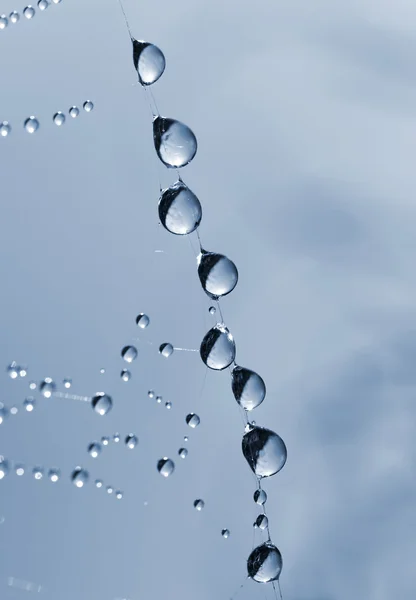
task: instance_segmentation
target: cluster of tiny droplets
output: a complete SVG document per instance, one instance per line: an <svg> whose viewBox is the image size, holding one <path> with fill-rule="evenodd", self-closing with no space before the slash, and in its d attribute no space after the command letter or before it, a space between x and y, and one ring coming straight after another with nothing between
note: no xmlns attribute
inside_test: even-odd
<svg viewBox="0 0 416 600"><path fill-rule="evenodd" d="M18 23L21 19L20 13L14 10L7 16L4 14L0 15L0 30L3 30L7 28L9 24L13 25ZM60 4L63 0L37 0L37 9L42 12L46 10L51 4ZM31 20L35 17L36 13L36 9L31 5L27 5L22 12L23 17L27 20Z"/></svg>

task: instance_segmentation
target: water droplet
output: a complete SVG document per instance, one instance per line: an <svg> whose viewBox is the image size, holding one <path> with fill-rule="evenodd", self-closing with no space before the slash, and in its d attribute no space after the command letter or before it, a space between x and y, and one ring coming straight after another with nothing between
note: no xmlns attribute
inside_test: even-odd
<svg viewBox="0 0 416 600"><path fill-rule="evenodd" d="M196 230L200 223L202 216L202 210L200 202L197 197L182 180L179 180L163 191L160 198L158 207L159 217L162 224L169 232L178 235L186 235Z"/></svg>
<svg viewBox="0 0 416 600"><path fill-rule="evenodd" d="M112 406L112 398L108 395L103 392L98 392L92 399L91 404L92 402L92 407L99 415L103 416L107 414L111 410Z"/></svg>
<svg viewBox="0 0 416 600"><path fill-rule="evenodd" d="M24 127L27 132L31 134L35 133L38 130L39 126L39 121L33 116L31 116L24 121Z"/></svg>
<svg viewBox="0 0 416 600"><path fill-rule="evenodd" d="M157 469L162 476L167 477L171 475L174 471L175 466L173 461L167 457L163 457L165 458L160 459L157 464Z"/></svg>
<svg viewBox="0 0 416 600"><path fill-rule="evenodd" d="M17 476L23 476L25 472L25 469L23 465L19 465L15 467L15 472Z"/></svg>
<svg viewBox="0 0 416 600"><path fill-rule="evenodd" d="M159 349L159 353L166 358L170 357L174 350L173 346L169 343L164 343L160 345Z"/></svg>
<svg viewBox="0 0 416 600"><path fill-rule="evenodd" d="M27 412L31 412L34 410L35 406L35 401L34 397L27 397L24 401L23 406L24 404L24 407Z"/></svg>
<svg viewBox="0 0 416 600"><path fill-rule="evenodd" d="M255 548L251 553L247 561L247 566L248 576L257 582L266 583L278 580L282 569L282 557L278 549L271 543L267 542Z"/></svg>
<svg viewBox="0 0 416 600"><path fill-rule="evenodd" d="M89 454L92 458L97 458L101 453L102 449L101 445L97 442L94 442L89 445L87 450Z"/></svg>
<svg viewBox="0 0 416 600"><path fill-rule="evenodd" d="M222 529L221 534L223 538L227 539L230 535L230 531L227 529Z"/></svg>
<svg viewBox="0 0 416 600"><path fill-rule="evenodd" d="M79 116L79 112L80 112L78 107L76 106L72 106L69 110L69 115L73 118L75 118Z"/></svg>
<svg viewBox="0 0 416 600"><path fill-rule="evenodd" d="M8 25L8 18L6 17L7 16L3 14L1 15L0 16L0 30L5 29Z"/></svg>
<svg viewBox="0 0 416 600"><path fill-rule="evenodd" d="M20 20L20 16L18 12L16 11L12 11L9 16L10 22L14 24L18 22Z"/></svg>
<svg viewBox="0 0 416 600"><path fill-rule="evenodd" d="M238 272L234 263L224 255L212 252L202 250L197 259L199 278L203 289L209 297L215 300L230 293L236 287L238 280Z"/></svg>
<svg viewBox="0 0 416 600"><path fill-rule="evenodd" d="M57 4L62 2L62 0L52 0L53 3Z"/></svg>
<svg viewBox="0 0 416 600"><path fill-rule="evenodd" d="M3 424L4 420L6 419L8 415L8 411L6 407L1 403L0 404L0 425Z"/></svg>
<svg viewBox="0 0 416 600"><path fill-rule="evenodd" d="M121 499L123 498L123 492L119 491L116 491L116 499L120 500Z"/></svg>
<svg viewBox="0 0 416 600"><path fill-rule="evenodd" d="M10 469L9 464L9 462L3 457L1 457L0 460L0 480L4 478L8 474Z"/></svg>
<svg viewBox="0 0 416 600"><path fill-rule="evenodd" d="M71 388L72 384L72 380L68 378L65 378L63 381L64 387L67 389Z"/></svg>
<svg viewBox="0 0 416 600"><path fill-rule="evenodd" d="M23 13L24 16L28 19L32 19L35 15L35 9L30 5L28 5L28 6L24 8Z"/></svg>
<svg viewBox="0 0 416 600"><path fill-rule="evenodd" d="M60 478L61 474L59 470L53 468L49 470L48 475L49 480L54 483L58 482L58 481Z"/></svg>
<svg viewBox="0 0 416 600"><path fill-rule="evenodd" d="M172 407L172 402L170 401L166 401L165 404L165 406L169 411Z"/></svg>
<svg viewBox="0 0 416 600"><path fill-rule="evenodd" d="M200 351L200 355L203 362L210 368L214 370L222 370L226 368L234 361L236 352L235 343L232 335L227 328L222 324L218 323L215 327L211 328L205 336L201 344Z"/></svg>
<svg viewBox="0 0 416 600"><path fill-rule="evenodd" d="M27 373L27 369L24 367L20 367L19 370L19 376L22 378L26 377Z"/></svg>
<svg viewBox="0 0 416 600"><path fill-rule="evenodd" d="M113 487L109 485L109 486L106 487L106 490L108 494L112 494L114 490L113 491Z"/></svg>
<svg viewBox="0 0 416 600"><path fill-rule="evenodd" d="M254 525L260 529L263 530L267 529L268 525L268 519L266 515L262 514L260 514L257 518Z"/></svg>
<svg viewBox="0 0 416 600"><path fill-rule="evenodd" d="M136 318L136 323L139 327L143 329L147 328L150 323L150 319L146 314L142 313L140 313Z"/></svg>
<svg viewBox="0 0 416 600"><path fill-rule="evenodd" d="M53 122L58 126L62 126L65 122L66 118L63 112L59 111L53 115Z"/></svg>
<svg viewBox="0 0 416 600"><path fill-rule="evenodd" d="M20 366L19 368L14 360L7 368L7 372L10 378L12 379L16 379L18 377L18 373Z"/></svg>
<svg viewBox="0 0 416 600"><path fill-rule="evenodd" d="M149 390L148 392L148 396L149 398L153 398L154 396L154 392L153 390Z"/></svg>
<svg viewBox="0 0 416 600"><path fill-rule="evenodd" d="M11 132L11 126L8 121L4 121L0 123L0 135L3 137L7 137Z"/></svg>
<svg viewBox="0 0 416 600"><path fill-rule="evenodd" d="M49 4L48 0L38 0L37 7L42 11L48 8Z"/></svg>
<svg viewBox="0 0 416 600"><path fill-rule="evenodd" d="M127 362L130 363L134 360L136 359L138 352L137 354L137 349L133 346L126 346L122 349L121 354L122 358Z"/></svg>
<svg viewBox="0 0 416 600"><path fill-rule="evenodd" d="M42 395L46 398L50 398L52 395L56 390L56 385L54 381L49 377L47 377L39 384L39 389Z"/></svg>
<svg viewBox="0 0 416 600"><path fill-rule="evenodd" d="M103 368L100 369L100 374L104 374L105 373L105 369Z"/></svg>
<svg viewBox="0 0 416 600"><path fill-rule="evenodd" d="M92 101L88 100L83 103L83 108L86 113L90 112L94 109L94 105Z"/></svg>
<svg viewBox="0 0 416 600"><path fill-rule="evenodd" d="M163 398L161 397L163 396L156 396L156 402L160 404L161 403Z"/></svg>
<svg viewBox="0 0 416 600"><path fill-rule="evenodd" d="M34 467L32 471L32 473L35 479L37 480L41 480L43 477L44 473L44 469L41 467Z"/></svg>
<svg viewBox="0 0 416 600"><path fill-rule="evenodd" d="M105 436L104 435L101 439L101 442L103 446L107 446L109 443L109 437Z"/></svg>
<svg viewBox="0 0 416 600"><path fill-rule="evenodd" d="M162 75L165 69L165 57L161 50L156 46L147 42L132 39L133 49L133 62L138 74L139 80L140 83L145 86L155 83Z"/></svg>
<svg viewBox="0 0 416 600"><path fill-rule="evenodd" d="M216 307L212 306L209 308L209 312L212 316L213 315L216 313Z"/></svg>
<svg viewBox="0 0 416 600"><path fill-rule="evenodd" d="M265 491L261 489L258 489L254 492L253 497L254 501L259 505L263 505L266 503L267 499L267 495Z"/></svg>
<svg viewBox="0 0 416 600"><path fill-rule="evenodd" d="M121 379L125 382L128 382L131 378L131 373L129 370L125 369L123 369L120 374Z"/></svg>
<svg viewBox="0 0 416 600"><path fill-rule="evenodd" d="M115 443L119 443L120 441L120 435L119 433L115 433L113 436L113 442Z"/></svg>
<svg viewBox="0 0 416 600"><path fill-rule="evenodd" d="M197 511L201 511L204 508L205 504L203 500L201 499L196 499L193 504L194 508L196 508Z"/></svg>
<svg viewBox="0 0 416 600"><path fill-rule="evenodd" d="M95 487L100 488L104 485L103 484L102 480L97 479L96 481L95 479Z"/></svg>
<svg viewBox="0 0 416 600"><path fill-rule="evenodd" d="M71 476L71 480L74 485L78 488L82 488L88 481L89 477L89 475L87 471L81 467L76 467Z"/></svg>
<svg viewBox="0 0 416 600"><path fill-rule="evenodd" d="M182 123L173 119L157 116L153 122L153 133L155 149L160 160L169 168L180 168L190 163L194 157L197 151L197 141L195 136L189 127Z"/></svg>
<svg viewBox="0 0 416 600"><path fill-rule="evenodd" d="M283 467L287 459L287 449L282 439L275 433L268 429L256 426L249 426L247 433L244 434L242 441L242 449L244 456L253 472L259 477L269 477L279 472Z"/></svg>
<svg viewBox="0 0 416 600"><path fill-rule="evenodd" d="M32 381L29 383L29 387L31 390L35 390L37 387L37 386L36 382Z"/></svg>
<svg viewBox="0 0 416 600"><path fill-rule="evenodd" d="M187 425L191 427L192 428L196 428L200 423L200 419L198 415L194 413L191 413L187 415L186 420Z"/></svg>
<svg viewBox="0 0 416 600"><path fill-rule="evenodd" d="M184 436L184 442L188 442L189 439L188 436Z"/></svg>
<svg viewBox="0 0 416 600"><path fill-rule="evenodd" d="M178 452L179 456L183 459L188 455L188 450L185 448L180 448Z"/></svg>
<svg viewBox="0 0 416 600"><path fill-rule="evenodd" d="M126 436L125 441L126 446L130 449L134 449L137 445L138 444L138 440L137 436L133 434L130 434Z"/></svg>
<svg viewBox="0 0 416 600"><path fill-rule="evenodd" d="M265 397L266 389L264 381L258 374L251 370L239 366L235 366L232 371L231 375L232 379L232 389L235 399L241 407L247 411L250 411L259 406L263 401Z"/></svg>
<svg viewBox="0 0 416 600"><path fill-rule="evenodd" d="M12 408L11 406L10 413L12 415L14 415L18 414L18 408L14 406Z"/></svg>

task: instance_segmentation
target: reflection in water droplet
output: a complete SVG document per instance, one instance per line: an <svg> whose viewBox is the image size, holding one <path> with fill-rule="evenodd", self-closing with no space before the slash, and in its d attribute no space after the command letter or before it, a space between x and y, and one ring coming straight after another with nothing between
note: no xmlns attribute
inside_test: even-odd
<svg viewBox="0 0 416 600"><path fill-rule="evenodd" d="M39 121L33 116L31 116L24 121L24 127L27 132L31 134L35 133L38 130L39 126Z"/></svg>
<svg viewBox="0 0 416 600"><path fill-rule="evenodd" d="M168 401L166 401L165 404L166 409L170 410L172 407L172 402Z"/></svg>
<svg viewBox="0 0 416 600"><path fill-rule="evenodd" d="M76 467L71 476L71 480L74 485L78 488L82 488L88 481L89 477L89 475L87 471L81 467Z"/></svg>
<svg viewBox="0 0 416 600"><path fill-rule="evenodd" d="M258 374L251 370L239 366L235 366L231 373L232 381L232 389L235 399L245 411L251 411L262 403L265 397L266 389L264 381Z"/></svg>
<svg viewBox="0 0 416 600"><path fill-rule="evenodd" d="M156 82L162 75L165 69L165 58L161 50L156 46L147 42L132 39L133 49L133 62L139 78L139 82L143 85L150 85Z"/></svg>
<svg viewBox="0 0 416 600"><path fill-rule="evenodd" d="M175 466L173 461L167 457L163 457L165 458L160 459L157 464L157 469L162 476L167 477L171 475L174 471Z"/></svg>
<svg viewBox="0 0 416 600"><path fill-rule="evenodd" d="M253 498L256 503L260 505L264 505L266 503L267 499L267 495L265 491L261 489L259 489L254 492Z"/></svg>
<svg viewBox="0 0 416 600"><path fill-rule="evenodd" d="M95 479L95 485L97 488L101 488L103 485L103 484L102 480L97 479L96 481Z"/></svg>
<svg viewBox="0 0 416 600"><path fill-rule="evenodd" d="M126 436L125 441L126 446L130 449L134 449L137 445L138 444L138 440L137 436L133 434L130 434Z"/></svg>
<svg viewBox="0 0 416 600"><path fill-rule="evenodd" d="M127 382L129 381L131 377L131 373L129 370L125 369L123 369L120 374L121 379L125 382Z"/></svg>
<svg viewBox="0 0 416 600"><path fill-rule="evenodd" d="M183 459L188 455L188 450L185 448L180 448L178 452L179 456Z"/></svg>
<svg viewBox="0 0 416 600"><path fill-rule="evenodd" d="M268 526L268 519L266 515L262 514L260 514L257 518L255 522L255 526L262 530L265 530Z"/></svg>
<svg viewBox="0 0 416 600"><path fill-rule="evenodd" d="M201 344L200 351L200 355L203 362L210 368L214 370L222 370L226 368L234 361L236 352L235 343L232 335L225 325L218 323L215 327L211 328L205 336Z"/></svg>
<svg viewBox="0 0 416 600"><path fill-rule="evenodd" d="M0 133L1 137L7 137L11 132L11 126L8 121L2 121L4 122L0 123Z"/></svg>
<svg viewBox="0 0 416 600"><path fill-rule="evenodd" d="M145 314L144 313L140 313L136 318L136 323L139 327L143 329L147 328L150 322L150 318Z"/></svg>
<svg viewBox="0 0 416 600"><path fill-rule="evenodd" d="M224 255L212 252L202 250L197 259L199 277L202 287L208 296L215 300L230 293L236 287L238 280L238 272L234 263Z"/></svg>
<svg viewBox="0 0 416 600"><path fill-rule="evenodd" d="M202 207L197 197L188 187L183 181L179 180L168 188L162 191L158 207L159 217L162 224L169 232L178 235L185 235L191 233L199 226L202 216Z"/></svg>
<svg viewBox="0 0 416 600"><path fill-rule="evenodd" d="M222 529L221 534L223 538L227 539L230 535L230 531L227 529Z"/></svg>
<svg viewBox="0 0 416 600"><path fill-rule="evenodd" d="M28 5L28 6L24 8L23 13L24 16L28 19L32 19L35 15L35 9L30 5Z"/></svg>
<svg viewBox="0 0 416 600"><path fill-rule="evenodd" d="M101 453L102 449L100 444L97 442L92 442L88 447L88 451L89 455L93 458L97 458Z"/></svg>
<svg viewBox="0 0 416 600"><path fill-rule="evenodd" d="M195 136L189 127L182 123L173 119L157 116L153 122L153 133L155 149L160 160L169 168L180 168L190 163L194 157L197 151L197 141Z"/></svg>
<svg viewBox="0 0 416 600"><path fill-rule="evenodd" d="M98 392L92 399L91 403L93 408L99 415L103 416L107 414L111 410L112 406L112 398L108 395L103 392Z"/></svg>
<svg viewBox="0 0 416 600"><path fill-rule="evenodd" d="M35 401L34 397L27 397L24 401L23 406L24 404L24 407L27 412L31 412L34 410L35 406Z"/></svg>
<svg viewBox="0 0 416 600"><path fill-rule="evenodd" d="M2 457L0 459L0 480L4 478L8 474L10 469L8 461Z"/></svg>
<svg viewBox="0 0 416 600"><path fill-rule="evenodd" d="M18 12L16 11L12 11L9 16L10 22L14 24L18 22L20 20L20 16Z"/></svg>
<svg viewBox="0 0 416 600"><path fill-rule="evenodd" d="M79 108L76 106L72 106L69 110L69 115L73 118L74 118L78 117L79 113Z"/></svg>
<svg viewBox="0 0 416 600"><path fill-rule="evenodd" d="M44 469L41 467L34 467L32 471L33 475L36 480L41 480L43 477L44 473Z"/></svg>
<svg viewBox="0 0 416 600"><path fill-rule="evenodd" d="M93 110L94 106L93 102L89 100L88 100L83 103L83 108L85 112L90 112Z"/></svg>
<svg viewBox="0 0 416 600"><path fill-rule="evenodd" d="M170 357L174 350L173 346L169 343L164 343L160 345L159 349L159 353L166 358Z"/></svg>
<svg viewBox="0 0 416 600"><path fill-rule="evenodd" d="M49 377L47 377L39 384L39 389L42 395L46 398L50 398L52 395L56 390L56 385L54 381Z"/></svg>
<svg viewBox="0 0 416 600"><path fill-rule="evenodd" d="M122 358L127 362L130 363L134 360L136 359L138 352L137 354L137 349L133 346L126 346L122 348L121 354Z"/></svg>
<svg viewBox="0 0 416 600"><path fill-rule="evenodd" d="M186 423L192 428L196 428L200 423L200 419L198 415L194 413L191 413L187 415L186 419Z"/></svg>
<svg viewBox="0 0 416 600"><path fill-rule="evenodd" d="M244 435L242 441L242 449L244 456L253 472L259 477L269 477L279 472L283 467L287 459L287 449L282 439L275 433L268 429L256 426L248 426L248 431Z"/></svg>
<svg viewBox="0 0 416 600"><path fill-rule="evenodd" d="M38 0L37 7L42 11L48 8L49 4L48 0Z"/></svg>
<svg viewBox="0 0 416 600"><path fill-rule="evenodd" d="M65 378L63 381L64 387L67 389L71 388L72 384L72 380L68 378Z"/></svg>
<svg viewBox="0 0 416 600"><path fill-rule="evenodd" d="M205 504L203 500L201 499L196 499L193 504L194 508L196 508L197 511L201 511L204 508Z"/></svg>
<svg viewBox="0 0 416 600"><path fill-rule="evenodd" d="M119 500L123 498L123 493L120 491L116 491L116 495L115 493L117 499L119 499Z"/></svg>
<svg viewBox="0 0 416 600"><path fill-rule="evenodd" d="M278 549L271 543L267 542L255 548L251 553L247 561L247 566L248 576L257 582L266 583L278 580L282 569L282 557Z"/></svg>
<svg viewBox="0 0 416 600"><path fill-rule="evenodd" d="M50 469L48 473L48 477L50 481L54 483L57 482L60 478L60 471L57 469Z"/></svg>
<svg viewBox="0 0 416 600"><path fill-rule="evenodd" d="M63 112L59 111L53 115L53 122L58 126L64 125L66 118Z"/></svg>
<svg viewBox="0 0 416 600"><path fill-rule="evenodd" d="M103 446L107 446L109 443L109 437L105 436L104 435L101 439L101 442Z"/></svg>
<svg viewBox="0 0 416 600"><path fill-rule="evenodd" d="M212 306L209 308L209 312L212 316L213 315L216 313L216 307Z"/></svg>

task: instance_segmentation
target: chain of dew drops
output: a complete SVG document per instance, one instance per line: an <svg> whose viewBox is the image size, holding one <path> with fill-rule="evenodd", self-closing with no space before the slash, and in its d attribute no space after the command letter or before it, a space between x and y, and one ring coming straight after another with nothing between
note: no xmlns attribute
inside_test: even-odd
<svg viewBox="0 0 416 600"><path fill-rule="evenodd" d="M198 274L203 289L209 297L217 302L221 321L208 331L201 343L200 350L201 359L209 369L221 371L230 367L232 389L235 399L243 410L246 424L242 442L243 454L257 479L258 487L254 494L254 501L262 506L263 512L257 517L254 526L267 532L267 541L253 549L247 561L248 578L260 583L271 583L277 598L275 583L277 581L281 599L282 595L279 579L282 568L282 555L271 540L265 505L268 496L261 486L261 480L280 472L287 460L287 451L284 442L277 434L248 420L247 413L261 404L265 398L266 388L263 379L254 371L237 365L235 361L236 350L233 336L225 325L219 299L233 291L238 281L238 272L234 263L222 254L207 251L203 248L198 230L202 217L202 208L198 198L183 181L178 170L189 164L197 153L197 140L190 128L177 120L161 116L150 88L150 105L153 117L153 136L156 153L161 162L168 168L177 168L178 180L163 191L160 185L160 196L158 208L160 222L166 230L175 235L188 235L193 232L197 234L200 252L197 258ZM165 58L163 53L156 45L133 38L122 0L118 0L121 8L133 48L133 61L140 83L145 91L160 78L165 69ZM174 462L166 457L158 462L158 470L166 477L173 471ZM201 510L204 501L195 500L194 507ZM224 529L224 537L228 537L229 531Z"/></svg>

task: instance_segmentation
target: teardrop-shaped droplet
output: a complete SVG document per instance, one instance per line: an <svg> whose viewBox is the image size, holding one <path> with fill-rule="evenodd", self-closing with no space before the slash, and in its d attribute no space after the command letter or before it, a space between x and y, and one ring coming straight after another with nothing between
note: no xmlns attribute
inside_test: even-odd
<svg viewBox="0 0 416 600"><path fill-rule="evenodd" d="M218 323L215 327L211 328L205 336L201 344L200 351L200 355L203 362L210 368L214 370L222 370L226 368L234 361L236 352L235 343L232 335L225 325Z"/></svg>
<svg viewBox="0 0 416 600"><path fill-rule="evenodd" d="M31 116L24 121L24 127L27 132L31 134L35 133L38 130L39 126L39 122L36 117L32 116Z"/></svg>
<svg viewBox="0 0 416 600"><path fill-rule="evenodd" d="M198 273L202 287L208 296L215 300L230 293L236 287L238 280L238 271L234 263L224 255L212 252L202 250L197 259L198 267Z"/></svg>
<svg viewBox="0 0 416 600"><path fill-rule="evenodd" d="M137 354L137 349L133 346L126 346L122 349L121 354L122 358L127 362L130 363L134 360L136 359L138 352Z"/></svg>
<svg viewBox="0 0 416 600"><path fill-rule="evenodd" d="M157 464L157 468L159 472L162 476L167 477L171 475L174 471L175 466L173 461L167 457L163 457L165 458L160 459Z"/></svg>
<svg viewBox="0 0 416 600"><path fill-rule="evenodd" d="M197 151L197 141L195 136L189 127L179 121L173 119L157 116L153 122L153 131L154 143L157 154L161 161L169 168L179 168L185 166L191 162Z"/></svg>
<svg viewBox="0 0 416 600"><path fill-rule="evenodd" d="M0 480L7 476L10 470L9 462L1 456L0 459Z"/></svg>
<svg viewBox="0 0 416 600"><path fill-rule="evenodd" d="M93 408L95 412L102 416L106 415L112 408L112 397L107 394L103 392L98 392L92 399L91 403Z"/></svg>
<svg viewBox="0 0 416 600"><path fill-rule="evenodd" d="M287 459L287 449L282 439L275 433L268 429L256 426L249 426L247 433L244 434L242 441L242 449L244 456L253 472L259 477L269 477L279 472L285 464Z"/></svg>
<svg viewBox="0 0 416 600"><path fill-rule="evenodd" d="M89 475L87 471L81 467L76 467L71 476L71 480L74 485L78 488L82 488L88 481L89 477Z"/></svg>
<svg viewBox="0 0 416 600"><path fill-rule="evenodd" d="M126 436L125 440L125 444L129 449L133 449L137 446L138 442L138 440L137 436L133 434L130 434Z"/></svg>
<svg viewBox="0 0 416 600"><path fill-rule="evenodd" d="M40 383L39 388L39 390L44 397L49 399L56 390L56 385L54 381L49 377L47 377Z"/></svg>
<svg viewBox="0 0 416 600"><path fill-rule="evenodd" d="M63 112L59 111L53 115L53 122L58 126L62 126L65 122L66 118Z"/></svg>
<svg viewBox="0 0 416 600"><path fill-rule="evenodd" d="M198 511L200 511L204 508L205 504L205 502L201 499L196 499L193 504L195 509Z"/></svg>
<svg viewBox="0 0 416 600"><path fill-rule="evenodd" d="M101 445L97 442L92 442L88 447L88 451L89 455L93 458L97 458L101 453L102 449Z"/></svg>
<svg viewBox="0 0 416 600"><path fill-rule="evenodd" d="M235 366L231 373L232 381L232 390L235 398L242 408L248 411L250 411L257 407L263 402L266 393L266 389L264 381L258 374L251 370L239 366Z"/></svg>
<svg viewBox="0 0 416 600"><path fill-rule="evenodd" d="M223 538L227 539L230 535L230 531L227 529L222 529L221 534Z"/></svg>
<svg viewBox="0 0 416 600"><path fill-rule="evenodd" d="M143 329L147 328L150 322L150 318L145 314L144 313L140 313L136 318L136 323L138 326L139 327Z"/></svg>
<svg viewBox="0 0 416 600"><path fill-rule="evenodd" d="M182 180L178 180L168 188L162 191L158 207L159 217L162 224L169 232L178 235L186 235L196 230L200 223L202 216L202 208L198 198L188 187Z"/></svg>
<svg viewBox="0 0 416 600"><path fill-rule="evenodd" d="M166 358L170 357L171 355L174 351L174 347L169 343L164 343L160 345L159 349L159 353Z"/></svg>
<svg viewBox="0 0 416 600"><path fill-rule="evenodd" d="M135 68L137 71L140 83L145 86L155 83L162 75L165 69L166 62L163 52L158 47L153 44L132 38L133 50L133 60Z"/></svg>
<svg viewBox="0 0 416 600"><path fill-rule="evenodd" d="M3 137L7 137L11 132L11 126L8 121L4 121L0 123L0 136Z"/></svg>
<svg viewBox="0 0 416 600"><path fill-rule="evenodd" d="M9 16L10 22L14 24L18 22L20 20L20 16L18 12L16 11L12 11Z"/></svg>
<svg viewBox="0 0 416 600"><path fill-rule="evenodd" d="M266 503L267 499L267 495L265 491L261 489L258 489L254 492L253 497L254 501L258 504L260 505L264 505Z"/></svg>
<svg viewBox="0 0 416 600"><path fill-rule="evenodd" d="M23 15L28 19L32 19L35 15L35 9L30 5L29 5L25 7L23 11Z"/></svg>
<svg viewBox="0 0 416 600"><path fill-rule="evenodd" d="M247 566L248 576L257 582L266 583L278 580L282 569L282 557L280 551L271 543L267 542L255 548L251 553L247 561Z"/></svg>
<svg viewBox="0 0 416 600"><path fill-rule="evenodd" d="M266 515L262 514L260 514L257 518L255 522L256 527L257 527L262 530L263 530L267 529L268 525L268 519Z"/></svg>
<svg viewBox="0 0 416 600"><path fill-rule="evenodd" d="M187 425L192 428L196 428L200 423L200 419L198 415L194 413L191 413L187 415L186 420Z"/></svg>
<svg viewBox="0 0 416 600"><path fill-rule="evenodd" d="M131 378L131 373L129 370L125 369L123 369L120 374L121 379L125 382L128 382Z"/></svg>

